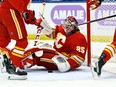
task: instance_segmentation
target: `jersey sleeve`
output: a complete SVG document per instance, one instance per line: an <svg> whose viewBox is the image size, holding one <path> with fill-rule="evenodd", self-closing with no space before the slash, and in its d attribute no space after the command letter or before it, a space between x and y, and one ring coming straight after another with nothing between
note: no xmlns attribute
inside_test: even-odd
<svg viewBox="0 0 116 87"><path fill-rule="evenodd" d="M21 12L27 9L27 1L29 4L28 0L25 2L25 0L8 0L8 1L14 8L20 12Z"/></svg>

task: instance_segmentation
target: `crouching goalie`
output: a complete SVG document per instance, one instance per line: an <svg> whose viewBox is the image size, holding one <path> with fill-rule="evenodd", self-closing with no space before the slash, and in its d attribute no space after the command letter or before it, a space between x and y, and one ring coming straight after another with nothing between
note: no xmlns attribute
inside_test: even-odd
<svg viewBox="0 0 116 87"><path fill-rule="evenodd" d="M80 67L83 63L85 59L86 50L87 46L86 38L85 37L80 31L78 27L78 23L75 17L71 16L67 17L62 23L61 25L56 25L55 27L51 27L50 25L40 13L40 18L41 19L37 20L37 25L42 27L42 31L41 32L51 38L54 38L55 40L53 48L55 49L35 48L33 48L26 52L27 55L31 50L32 55L31 55L24 60L22 61L25 67L25 64L28 68L29 67L34 65L43 66L47 69L50 70L59 70L61 72L66 72L74 69ZM33 61L32 63L30 60L32 59ZM30 61L30 63L28 62Z"/></svg>
<svg viewBox="0 0 116 87"><path fill-rule="evenodd" d="M49 24L41 14L40 13L40 17L41 23L39 20L38 25L39 25L43 28L41 32L46 35L50 38L56 39L55 40L53 48L56 50L53 52L47 52L43 53L42 57L41 57L39 59L40 61L36 64L41 65L41 64L46 67L48 68L46 69L52 69L51 67L53 67L53 69L58 69L61 72L66 72L74 69L80 67L83 63L85 59L86 50L87 46L86 38L85 37L80 31L78 27L78 23L76 19L74 18L76 17L70 16L69 16L63 21L61 25L56 25L53 27L52 28ZM44 54L50 55L54 55L50 58L47 57L43 57L44 56L46 55ZM53 54L56 53L58 54Z"/></svg>

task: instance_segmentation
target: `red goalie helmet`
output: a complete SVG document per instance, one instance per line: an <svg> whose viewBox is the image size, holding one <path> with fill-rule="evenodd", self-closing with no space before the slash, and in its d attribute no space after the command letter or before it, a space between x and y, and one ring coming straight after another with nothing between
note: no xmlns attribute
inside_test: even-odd
<svg viewBox="0 0 116 87"><path fill-rule="evenodd" d="M65 32L67 36L68 36L74 33L78 30L79 30L77 26L78 26L78 23L75 17L73 16L69 16L63 21L62 25Z"/></svg>

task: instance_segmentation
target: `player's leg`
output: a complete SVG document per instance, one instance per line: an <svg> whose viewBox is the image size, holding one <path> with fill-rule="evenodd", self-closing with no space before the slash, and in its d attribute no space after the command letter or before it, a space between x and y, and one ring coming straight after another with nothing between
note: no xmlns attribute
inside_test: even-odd
<svg viewBox="0 0 116 87"><path fill-rule="evenodd" d="M107 61L114 56L115 53L116 55L116 42L112 42L112 43L106 46L103 51L101 55L98 60L99 61L96 61L94 65L91 66L92 71L94 79L95 78L96 78L100 77L102 68Z"/></svg>
<svg viewBox="0 0 116 87"><path fill-rule="evenodd" d="M12 62L12 64L9 63L9 64L14 66L16 69L8 67L10 70L11 68L14 73L10 73L8 72L9 74L14 75L20 76L24 76L24 78L21 79L24 79L25 78L25 74L26 76L27 74L26 72L21 69L18 69L18 67L22 68L21 61L23 58L24 49L26 48L27 44L27 34L23 20L20 14L21 13L16 12L13 10L9 10L9 12L8 12L6 16L6 14L2 15L3 26L4 25L5 25L8 33L9 38L12 39L16 40L16 44L14 48L7 53L9 53L9 57L7 58L10 58ZM22 71L26 73L22 73L21 75L21 72L20 73L17 71ZM7 66L7 63L6 64Z"/></svg>
<svg viewBox="0 0 116 87"><path fill-rule="evenodd" d="M0 67L2 72L7 72L11 75L7 78L12 79L26 79L25 75L26 75L28 74L24 71L18 68L19 67L21 66L22 62L21 61L22 59L17 57L17 56L12 57L14 56L11 55L11 51L5 48L1 48L0 51ZM15 60L14 57L16 58ZM12 63L11 61L12 59ZM17 64L19 65L16 65Z"/></svg>
<svg viewBox="0 0 116 87"><path fill-rule="evenodd" d="M8 55L4 54L3 53L3 57L0 58L0 60L1 60L4 67L4 71L8 72L9 74L8 79L27 79L26 74L27 76L27 72L25 72L25 71L20 69L19 67L15 67L13 63L12 65L12 61L8 58Z"/></svg>
<svg viewBox="0 0 116 87"><path fill-rule="evenodd" d="M16 40L16 45L15 46L9 53L10 59L12 60L12 64L17 68L15 68L11 71L14 71L10 73L9 71L10 75L11 73L14 74L12 77L12 75L8 78L11 79L15 79L16 76L16 79L26 79L27 77L26 78L27 73L28 72L24 71L24 67L22 63L22 61L25 57L24 53L25 51L26 46L27 48L27 39L21 39L17 41ZM13 76L15 75L15 77Z"/></svg>
<svg viewBox="0 0 116 87"><path fill-rule="evenodd" d="M113 40L113 42L105 47L102 53L97 62L95 62L95 64L91 66L92 71L93 75L94 78L98 78L101 74L101 71L104 64L111 58L116 54L116 31L115 29Z"/></svg>
<svg viewBox="0 0 116 87"><path fill-rule="evenodd" d="M0 28L1 26L0 31L0 68L2 72L6 72L7 71L6 68L4 61L4 56L2 55L7 54L8 54L8 50L6 48L7 46L10 42L11 41L9 37L9 34L6 27L5 27L1 21L0 22Z"/></svg>
<svg viewBox="0 0 116 87"><path fill-rule="evenodd" d="M19 69L19 68L16 68L12 63L9 57L9 53L11 52L7 49L6 48L0 48L0 68L2 72L8 72L10 75L13 75L13 77L14 77L14 75L20 75L21 76L21 75L26 75L27 73ZM11 76L8 77L9 79L25 79L25 77L17 77L17 76L15 76L15 78L11 78ZM0 47L4 47L5 45L0 44ZM7 39L6 40L4 40L7 43ZM13 74L15 74L13 75ZM2 42L3 43L3 42Z"/></svg>

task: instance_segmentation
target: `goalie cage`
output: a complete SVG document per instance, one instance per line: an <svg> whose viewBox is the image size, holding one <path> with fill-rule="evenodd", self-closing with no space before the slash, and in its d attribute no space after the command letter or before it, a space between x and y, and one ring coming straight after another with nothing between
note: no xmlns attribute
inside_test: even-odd
<svg viewBox="0 0 116 87"><path fill-rule="evenodd" d="M87 59L87 65L90 66L91 62L95 62L99 57L101 54L103 50L106 45L111 43L113 38L114 32L116 28L116 17L111 17L113 18L110 18L103 20L92 23L88 23L87 26L87 38L88 44ZM116 15L116 1L114 0L104 0L101 5L101 7L100 5L97 9L93 10L90 10L88 3L92 0L86 0L86 5L87 9L86 7L87 13L87 21L94 20L100 18L109 16L114 15ZM116 73L116 54L113 59L112 57L105 65L104 64L103 70L110 72Z"/></svg>

